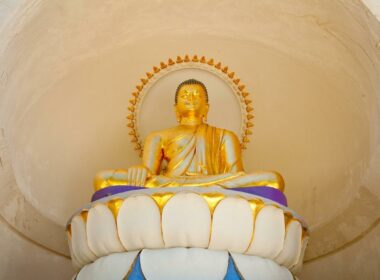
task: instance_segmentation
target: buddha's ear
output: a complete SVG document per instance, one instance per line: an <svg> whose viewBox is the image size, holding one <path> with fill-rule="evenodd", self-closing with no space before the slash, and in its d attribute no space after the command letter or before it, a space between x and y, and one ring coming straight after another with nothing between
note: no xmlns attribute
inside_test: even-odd
<svg viewBox="0 0 380 280"><path fill-rule="evenodd" d="M203 116L203 120L206 124L207 122L207 116L209 108L209 106L210 105L206 104L204 109Z"/></svg>
<svg viewBox="0 0 380 280"><path fill-rule="evenodd" d="M181 120L181 116L180 113L179 113L176 105L174 105L174 110L176 115L176 119L179 124Z"/></svg>
<svg viewBox="0 0 380 280"><path fill-rule="evenodd" d="M209 110L209 104L206 104L205 107L205 115L207 115Z"/></svg>

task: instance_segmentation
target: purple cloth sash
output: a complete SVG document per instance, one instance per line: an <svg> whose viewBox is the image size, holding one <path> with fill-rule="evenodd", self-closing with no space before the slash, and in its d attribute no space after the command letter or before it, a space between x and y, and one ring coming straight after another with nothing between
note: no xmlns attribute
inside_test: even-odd
<svg viewBox="0 0 380 280"><path fill-rule="evenodd" d="M232 188L227 189L230 190L239 192L243 192L255 195L272 200L284 206L287 206L287 200L285 195L281 191L271 187L265 186L252 186L254 187ZM112 186L96 191L91 198L91 203L102 198L113 195L125 192L136 190L143 190L146 188L140 187L131 186L123 185L116 186Z"/></svg>

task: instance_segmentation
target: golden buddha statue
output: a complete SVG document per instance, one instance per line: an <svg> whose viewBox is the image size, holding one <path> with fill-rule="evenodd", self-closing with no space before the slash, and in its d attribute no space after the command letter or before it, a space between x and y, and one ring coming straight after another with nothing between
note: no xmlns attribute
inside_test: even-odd
<svg viewBox="0 0 380 280"><path fill-rule="evenodd" d="M191 79L183 82L178 86L175 97L175 110L179 126L160 131L154 132L147 136L144 144L142 164L137 166L133 166L125 170L110 170L101 172L94 178L94 185L95 191L111 186L120 185L138 186L147 188L164 187L183 187L196 186L200 187L219 186L225 188L264 186L272 187L284 191L284 182L280 174L276 172L260 172L248 174L244 172L241 155L241 148L238 138L233 132L223 129L214 127L207 124L207 115L209 107L207 90L203 82Z"/></svg>

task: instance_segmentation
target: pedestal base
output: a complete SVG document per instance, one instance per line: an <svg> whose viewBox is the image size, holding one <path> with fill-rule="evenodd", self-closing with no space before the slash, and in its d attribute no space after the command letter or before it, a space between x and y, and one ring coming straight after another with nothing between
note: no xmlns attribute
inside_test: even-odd
<svg viewBox="0 0 380 280"><path fill-rule="evenodd" d="M85 279L246 279L294 279L289 271L296 272L301 268L304 253L308 240L307 225L295 212L277 201L242 191L228 190L219 187L207 188L183 188L130 190L101 198L84 207L72 216L68 224L68 236L73 264L79 271L78 280Z"/></svg>
<svg viewBox="0 0 380 280"><path fill-rule="evenodd" d="M93 263L83 267L76 278L76 280L114 280L128 279L169 280L194 280L198 279L213 280L251 279L258 280L294 280L293 276L288 269L270 260L255 256L250 256L236 253L230 254L226 251L218 251L196 248L172 248L170 249L159 249L155 250L145 249L141 251L128 252L124 253L115 253L105 257L100 258Z"/></svg>

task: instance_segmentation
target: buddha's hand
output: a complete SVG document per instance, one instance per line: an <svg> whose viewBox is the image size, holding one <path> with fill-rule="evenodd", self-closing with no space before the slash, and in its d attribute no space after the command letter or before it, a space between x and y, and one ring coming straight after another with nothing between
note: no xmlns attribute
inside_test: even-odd
<svg viewBox="0 0 380 280"><path fill-rule="evenodd" d="M145 185L145 183L148 177L150 177L150 172L148 168L142 165L138 165L128 168L127 173L127 180L129 185L133 186L144 187Z"/></svg>

